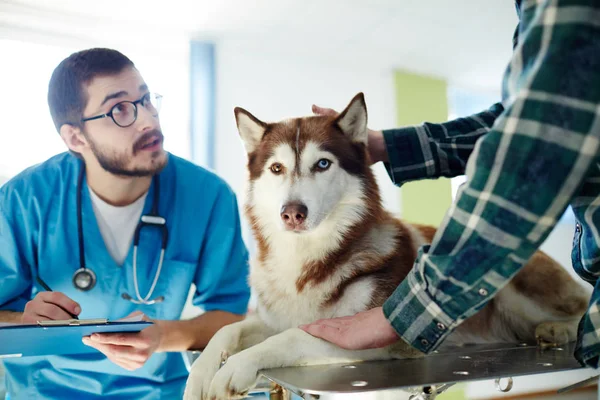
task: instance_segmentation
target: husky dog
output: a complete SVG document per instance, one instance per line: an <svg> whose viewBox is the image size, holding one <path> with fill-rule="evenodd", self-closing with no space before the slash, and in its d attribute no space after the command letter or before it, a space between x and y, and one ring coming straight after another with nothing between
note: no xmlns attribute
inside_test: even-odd
<svg viewBox="0 0 600 400"><path fill-rule="evenodd" d="M388 347L357 351L346 350L310 335L297 327L317 320L351 315L382 305L412 268L420 246L431 242L436 228L408 224L397 219L383 209L380 196L367 153L367 112L363 94L359 93L338 117L314 116L273 123L262 122L244 109L235 108L238 129L248 154L249 187L245 209L258 244L258 254L251 262L250 284L258 300L257 312L241 322L226 326L217 333L193 365L187 383L185 399L223 399L244 397L256 382L260 370L268 368L423 356L401 340ZM587 300L580 287L560 265L542 252L537 252L513 279L476 314L462 323L443 344L533 341L537 338L553 343L563 343L575 339L578 321L585 311Z"/></svg>

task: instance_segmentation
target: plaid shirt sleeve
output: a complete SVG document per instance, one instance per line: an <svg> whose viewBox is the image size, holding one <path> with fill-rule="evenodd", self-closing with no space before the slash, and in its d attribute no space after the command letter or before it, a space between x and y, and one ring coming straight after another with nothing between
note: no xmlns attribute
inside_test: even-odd
<svg viewBox="0 0 600 400"><path fill-rule="evenodd" d="M402 338L425 354L435 350L457 326L484 306L522 267L547 236L581 185L590 168L596 168L600 140L600 3L595 0L539 0L523 2L518 44L506 72L503 87L505 95L504 110L495 121L490 131L477 141L466 167L467 182L460 188L457 199L448 212L431 245L420 248L413 270L383 306L384 315Z"/></svg>
<svg viewBox="0 0 600 400"><path fill-rule="evenodd" d="M431 178L446 177L452 177L464 174L465 165L474 148L476 141L489 132L494 122L504 109L501 104L497 103L487 110L466 118L461 118L441 124L426 123L420 126L402 128L383 131L389 161L384 164L391 180L399 186L409 181Z"/></svg>

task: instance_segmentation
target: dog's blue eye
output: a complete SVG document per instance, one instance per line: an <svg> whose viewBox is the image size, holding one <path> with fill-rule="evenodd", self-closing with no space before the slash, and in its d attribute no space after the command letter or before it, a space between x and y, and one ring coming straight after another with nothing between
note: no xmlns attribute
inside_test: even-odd
<svg viewBox="0 0 600 400"><path fill-rule="evenodd" d="M322 159L318 161L317 166L318 168L323 170L327 169L331 165L331 161L330 161L326 159Z"/></svg>

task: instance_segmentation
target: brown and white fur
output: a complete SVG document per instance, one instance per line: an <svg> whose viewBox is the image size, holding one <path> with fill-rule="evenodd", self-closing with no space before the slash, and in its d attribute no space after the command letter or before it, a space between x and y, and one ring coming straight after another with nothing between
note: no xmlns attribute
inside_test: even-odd
<svg viewBox="0 0 600 400"><path fill-rule="evenodd" d="M258 243L258 255L251 262L250 282L258 301L257 313L240 322L221 328L193 365L187 384L185 399L218 399L242 397L255 384L259 370L279 367L421 356L401 340L387 348L358 351L345 350L308 334L296 327L321 319L350 315L382 305L411 269L420 246L431 242L435 232L433 227L413 225L398 220L384 210L366 150L367 136L367 113L363 93L356 96L338 117L315 116L288 120L277 123L264 123L242 109L236 107L235 114L239 131L248 153L249 188L246 211ZM534 341L536 336L549 342L561 343L575 339L577 322L585 310L587 301L579 286L562 267L544 253L537 252L523 269L479 312L459 325L443 344Z"/></svg>

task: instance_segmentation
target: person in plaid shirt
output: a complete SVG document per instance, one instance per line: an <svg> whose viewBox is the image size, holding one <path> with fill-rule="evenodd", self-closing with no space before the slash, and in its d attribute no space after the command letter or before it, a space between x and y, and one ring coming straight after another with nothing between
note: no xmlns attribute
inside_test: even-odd
<svg viewBox="0 0 600 400"><path fill-rule="evenodd" d="M478 114L441 124L431 124L369 133L369 149L373 162L384 161L391 179L398 185L414 180L465 175L469 178L462 186L431 244L421 248L412 271L383 306L348 318L319 321L301 328L312 334L351 350L386 346L401 338L423 353L430 353L440 345L453 329L487 303L519 270L540 246L570 204L577 219L572 256L573 266L582 278L595 288L587 311L580 323L575 355L581 364L597 368L600 354L600 232L600 165L598 161L600 138L600 0L516 0L516 6L520 21L513 39L514 51L503 80L503 101ZM325 114L336 111L313 106L314 113ZM441 321L445 329L440 329L436 323Z"/></svg>

